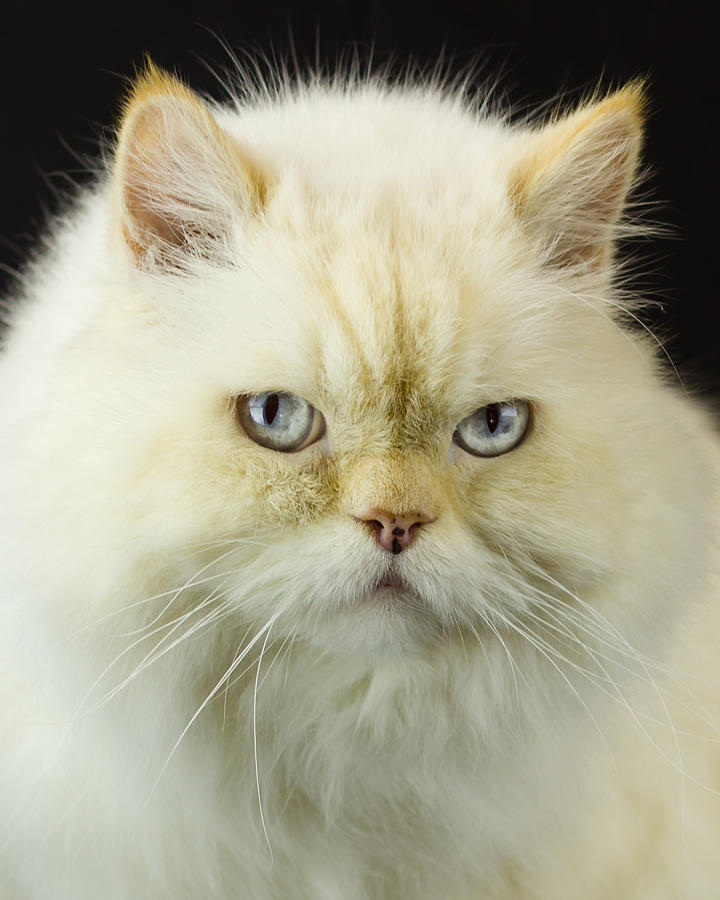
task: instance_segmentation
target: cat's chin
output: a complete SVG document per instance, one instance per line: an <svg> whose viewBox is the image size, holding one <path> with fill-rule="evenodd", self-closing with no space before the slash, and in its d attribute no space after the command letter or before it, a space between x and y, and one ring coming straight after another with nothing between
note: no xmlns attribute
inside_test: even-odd
<svg viewBox="0 0 720 900"><path fill-rule="evenodd" d="M437 617L427 603L413 587L398 575L390 574L382 577L369 589L359 593L355 601L344 607L327 625L332 634L328 635L333 651L353 654L357 653L384 656L417 652L442 639L443 629Z"/></svg>

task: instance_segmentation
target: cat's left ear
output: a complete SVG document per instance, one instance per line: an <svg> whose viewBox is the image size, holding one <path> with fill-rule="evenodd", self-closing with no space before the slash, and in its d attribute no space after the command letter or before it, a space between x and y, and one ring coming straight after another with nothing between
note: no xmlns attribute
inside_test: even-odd
<svg viewBox="0 0 720 900"><path fill-rule="evenodd" d="M628 193L636 176L643 132L644 98L642 84L633 83L600 101L584 105L574 113L522 137L519 157L510 178L510 195L522 223L538 243L546 264L597 269L607 266L612 256L612 247Z"/></svg>
<svg viewBox="0 0 720 900"><path fill-rule="evenodd" d="M228 246L232 230L263 203L266 187L264 176L248 154L232 137L221 129L204 103L177 79L148 63L145 71L136 81L125 104L114 165L114 200L119 234L133 265L148 270L183 268L191 257L218 258Z"/></svg>

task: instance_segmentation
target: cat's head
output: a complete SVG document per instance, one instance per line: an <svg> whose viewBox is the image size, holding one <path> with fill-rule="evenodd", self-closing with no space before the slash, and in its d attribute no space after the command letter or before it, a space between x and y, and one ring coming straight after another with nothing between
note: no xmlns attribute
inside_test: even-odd
<svg viewBox="0 0 720 900"><path fill-rule="evenodd" d="M122 459L123 511L148 554L181 585L187 576L203 604L222 604L236 619L344 652L411 648L490 628L508 629L535 605L590 593L636 571L640 552L624 536L647 519L652 480L636 464L643 455L665 453L653 432L658 414L653 357L643 342L619 329L612 280L613 245L641 144L642 94L635 84L539 127L515 127L477 115L441 92L372 85L298 90L271 101L213 111L171 77L151 69L138 81L125 109L112 176L107 302L83 340L97 368L95 397L107 415L94 453L100 480L109 455Z"/></svg>

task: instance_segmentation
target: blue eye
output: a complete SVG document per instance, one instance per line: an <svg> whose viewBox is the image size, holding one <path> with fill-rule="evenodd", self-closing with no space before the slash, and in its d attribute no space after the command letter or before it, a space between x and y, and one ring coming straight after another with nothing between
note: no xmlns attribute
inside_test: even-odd
<svg viewBox="0 0 720 900"><path fill-rule="evenodd" d="M500 455L509 451L518 445L527 431L530 419L530 404L524 400L510 400L491 404L480 408L459 423L453 435L453 441L468 453L478 456L489 457Z"/></svg>
<svg viewBox="0 0 720 900"><path fill-rule="evenodd" d="M248 437L260 445L281 452L296 452L319 440L325 432L325 422L322 414L306 401L296 395L282 392L267 392L259 394L239 396L236 401L236 410L239 421Z"/></svg>

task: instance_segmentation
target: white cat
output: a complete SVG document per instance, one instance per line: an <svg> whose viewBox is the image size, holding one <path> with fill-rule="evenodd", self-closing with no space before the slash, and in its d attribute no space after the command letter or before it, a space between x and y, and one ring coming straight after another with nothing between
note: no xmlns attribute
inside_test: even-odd
<svg viewBox="0 0 720 900"><path fill-rule="evenodd" d="M613 272L613 248L639 161L643 90L635 84L540 126L513 126L443 89L353 81L285 87L227 107L209 108L177 80L149 66L127 100L111 172L65 216L27 271L0 364L0 809L0 896L14 900L217 898L224 900L703 900L720 896L720 830L718 441L705 414L661 373L653 340L625 323L632 306Z"/></svg>

